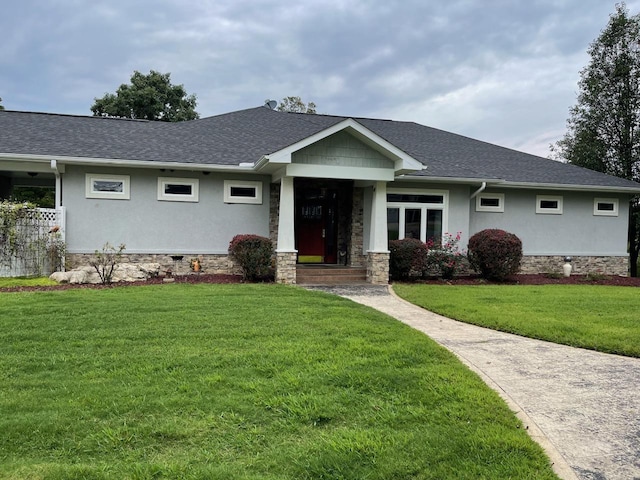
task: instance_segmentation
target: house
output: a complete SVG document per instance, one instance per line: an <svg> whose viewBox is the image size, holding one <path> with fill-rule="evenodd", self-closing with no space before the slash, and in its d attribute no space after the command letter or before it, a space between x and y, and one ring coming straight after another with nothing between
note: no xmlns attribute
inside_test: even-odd
<svg viewBox="0 0 640 480"><path fill-rule="evenodd" d="M298 266L308 264L339 264L366 269L368 282L384 284L388 281L388 240L400 238L439 238L447 232L462 232L462 248L471 235L486 228L502 228L519 236L524 246L523 272L561 271L564 256L574 257L574 272L585 273L592 271L626 275L628 270L627 235L630 198L640 193L640 184L409 122L279 112L264 106L181 123L170 123L96 117L0 111L0 197L8 199L14 187L32 182L55 187L56 207L64 216L63 229L67 246L67 262L79 264L106 242L126 244L126 256L133 262L156 261L170 268L176 257L199 258L206 272L230 272L234 267L227 254L228 243L235 234L252 233L271 237L276 247L276 281L295 284Z"/></svg>

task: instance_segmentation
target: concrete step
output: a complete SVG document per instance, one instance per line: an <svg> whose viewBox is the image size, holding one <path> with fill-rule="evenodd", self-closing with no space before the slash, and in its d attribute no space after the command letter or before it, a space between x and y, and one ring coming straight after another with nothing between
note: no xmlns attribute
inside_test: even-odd
<svg viewBox="0 0 640 480"><path fill-rule="evenodd" d="M366 284L366 269L353 267L325 266L313 266L305 265L297 267L296 280L297 284L314 285L333 285L356 284Z"/></svg>

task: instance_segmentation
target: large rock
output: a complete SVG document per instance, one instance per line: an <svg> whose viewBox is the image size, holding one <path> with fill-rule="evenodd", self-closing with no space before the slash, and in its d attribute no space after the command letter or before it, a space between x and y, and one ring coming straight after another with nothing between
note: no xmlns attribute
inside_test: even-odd
<svg viewBox="0 0 640 480"><path fill-rule="evenodd" d="M112 283L125 282L129 282L145 280L159 275L161 267L159 263L147 263L139 264L123 263L117 265L113 272L112 279ZM97 284L102 282L99 275L93 267L89 266L85 266L64 272L54 272L49 278L59 283L81 284L88 283Z"/></svg>

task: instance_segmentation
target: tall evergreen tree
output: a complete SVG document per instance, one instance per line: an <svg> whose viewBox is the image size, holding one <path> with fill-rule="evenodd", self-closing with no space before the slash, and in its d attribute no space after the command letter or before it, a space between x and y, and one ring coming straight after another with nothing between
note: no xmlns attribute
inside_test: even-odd
<svg viewBox="0 0 640 480"><path fill-rule="evenodd" d="M640 181L640 15L630 16L625 4L616 4L616 12L612 14L606 27L590 46L588 52L591 58L589 64L581 71L577 103L571 110L567 124L568 130L564 138L557 143L553 149L559 157L570 163L631 180ZM637 197L631 201L628 238L631 276L637 276L637 264L640 241L639 235L640 211Z"/></svg>

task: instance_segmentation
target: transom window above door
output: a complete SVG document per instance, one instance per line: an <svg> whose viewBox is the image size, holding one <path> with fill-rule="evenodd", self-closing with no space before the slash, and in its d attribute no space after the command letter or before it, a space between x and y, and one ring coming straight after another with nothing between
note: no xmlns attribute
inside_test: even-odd
<svg viewBox="0 0 640 480"><path fill-rule="evenodd" d="M390 190L387 195L387 217L388 239L393 240L408 238L415 238L425 242L431 239L439 243L447 227L447 213L448 191L436 191L422 192Z"/></svg>

